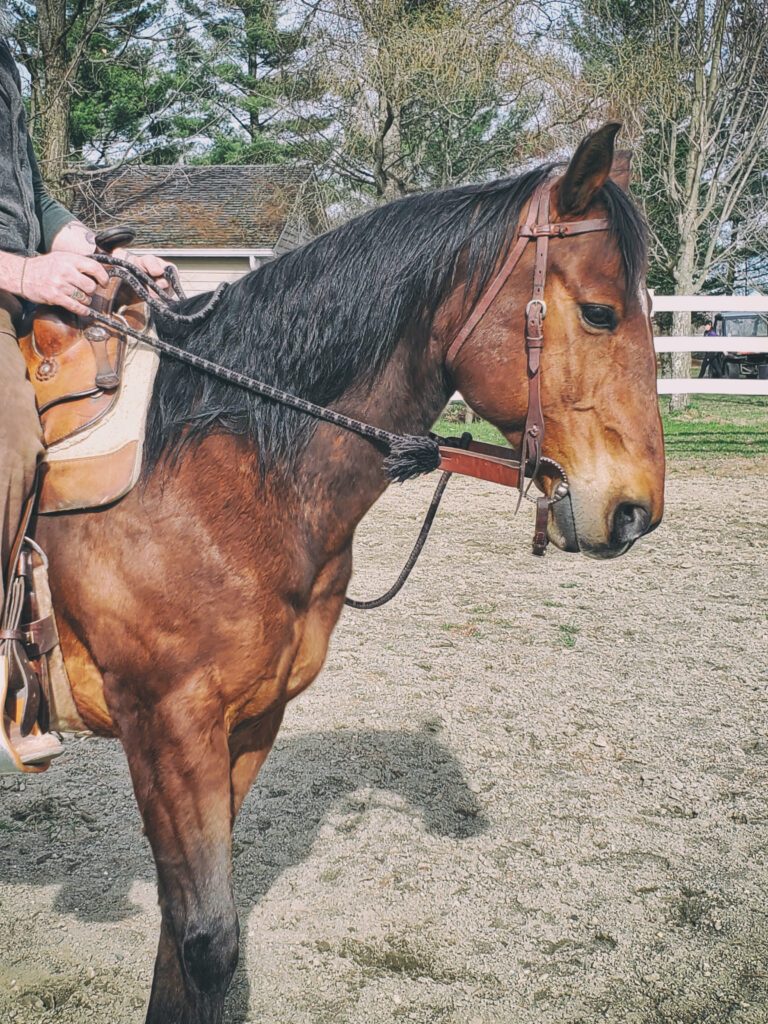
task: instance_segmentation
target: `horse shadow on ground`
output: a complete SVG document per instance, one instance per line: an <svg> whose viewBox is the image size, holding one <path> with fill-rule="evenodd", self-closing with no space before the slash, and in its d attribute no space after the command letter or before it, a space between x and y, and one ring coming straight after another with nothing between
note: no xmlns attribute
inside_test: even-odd
<svg viewBox="0 0 768 1024"><path fill-rule="evenodd" d="M279 738L240 814L234 836L234 883L241 921L246 928L248 913L267 893L284 871L307 860L320 830L330 813L365 810L365 800L353 800L360 790L388 791L403 801L393 806L409 818L420 818L428 833L458 840L481 834L489 825L456 757L429 727L417 732L343 729ZM0 798L0 883L59 887L53 910L93 923L122 921L138 912L129 895L134 881L154 883L155 875L148 844L142 839L125 760L118 745L111 741L88 741L77 747L65 777L54 765L45 775L28 779L23 791L6 787ZM242 956L228 999L227 1024L240 1024L247 1019L249 995L248 967Z"/></svg>

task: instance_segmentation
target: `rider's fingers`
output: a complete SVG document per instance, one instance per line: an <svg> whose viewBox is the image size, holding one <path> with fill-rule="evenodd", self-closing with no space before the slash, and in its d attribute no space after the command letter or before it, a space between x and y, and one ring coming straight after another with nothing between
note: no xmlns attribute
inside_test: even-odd
<svg viewBox="0 0 768 1024"><path fill-rule="evenodd" d="M98 286L94 279L84 274L74 270L67 280L72 283L72 289L76 288L90 297L95 292Z"/></svg>
<svg viewBox="0 0 768 1024"><path fill-rule="evenodd" d="M89 316L91 308L69 295L59 297L56 304L71 312L83 317Z"/></svg>
<svg viewBox="0 0 768 1024"><path fill-rule="evenodd" d="M142 262L145 270L154 278L163 278L164 270L167 265L166 262L151 254L147 254L142 257Z"/></svg>
<svg viewBox="0 0 768 1024"><path fill-rule="evenodd" d="M109 283L109 277L104 267L96 261L87 257L81 257L75 264L76 269L81 274L86 275L94 280L98 285L105 286Z"/></svg>
<svg viewBox="0 0 768 1024"><path fill-rule="evenodd" d="M161 289L166 289L170 286L164 276L164 272L165 268L168 264L163 260L151 254L146 254L138 255L127 250L115 250L113 255L118 256L129 262L152 277L156 286Z"/></svg>

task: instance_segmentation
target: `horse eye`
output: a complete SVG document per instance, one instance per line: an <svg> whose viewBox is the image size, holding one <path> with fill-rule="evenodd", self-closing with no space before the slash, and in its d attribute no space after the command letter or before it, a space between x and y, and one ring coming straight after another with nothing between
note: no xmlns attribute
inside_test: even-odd
<svg viewBox="0 0 768 1024"><path fill-rule="evenodd" d="M589 304L581 305L581 312L586 323L595 328L611 330L615 329L617 322L616 314L613 308L605 305Z"/></svg>

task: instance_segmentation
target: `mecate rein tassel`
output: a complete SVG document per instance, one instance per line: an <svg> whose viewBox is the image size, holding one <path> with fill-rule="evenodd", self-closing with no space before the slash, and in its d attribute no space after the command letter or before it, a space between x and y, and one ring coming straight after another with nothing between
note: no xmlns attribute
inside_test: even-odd
<svg viewBox="0 0 768 1024"><path fill-rule="evenodd" d="M388 456L384 459L384 470L391 481L402 482L433 471L440 466L440 455L438 443L431 438L425 436L405 435L402 439L392 442Z"/></svg>

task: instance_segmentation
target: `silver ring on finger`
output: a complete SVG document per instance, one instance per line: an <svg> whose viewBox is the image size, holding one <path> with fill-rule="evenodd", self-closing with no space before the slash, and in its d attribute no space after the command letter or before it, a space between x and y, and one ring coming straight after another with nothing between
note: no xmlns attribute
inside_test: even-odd
<svg viewBox="0 0 768 1024"><path fill-rule="evenodd" d="M84 292L80 288L75 288L71 294L71 298L76 301L87 305L90 301L90 297Z"/></svg>

